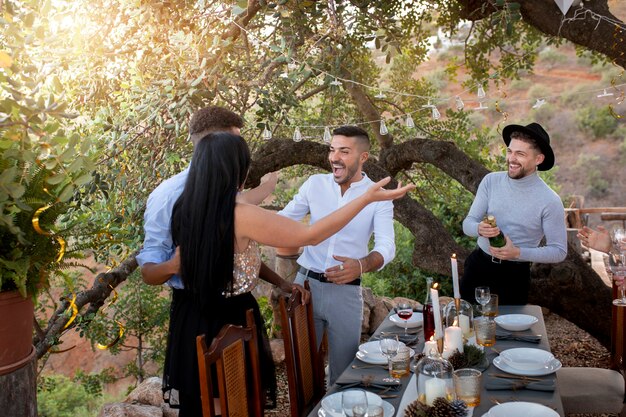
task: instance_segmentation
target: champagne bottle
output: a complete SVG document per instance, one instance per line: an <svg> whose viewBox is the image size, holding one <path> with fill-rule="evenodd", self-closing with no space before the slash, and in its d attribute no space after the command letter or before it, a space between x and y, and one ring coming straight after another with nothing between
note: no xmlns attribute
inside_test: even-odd
<svg viewBox="0 0 626 417"><path fill-rule="evenodd" d="M506 240L504 235L501 230L498 235L494 237L490 237L489 239L490 245L491 246L498 248L502 247L506 245ZM488 215L485 221L493 227L497 227L496 220L495 216L491 215Z"/></svg>
<svg viewBox="0 0 626 417"><path fill-rule="evenodd" d="M434 336L435 328L433 308L432 301L430 295L430 290L433 282L433 278L427 276L426 281L427 281L426 290L426 296L425 301L423 305L423 328L425 341L429 341Z"/></svg>

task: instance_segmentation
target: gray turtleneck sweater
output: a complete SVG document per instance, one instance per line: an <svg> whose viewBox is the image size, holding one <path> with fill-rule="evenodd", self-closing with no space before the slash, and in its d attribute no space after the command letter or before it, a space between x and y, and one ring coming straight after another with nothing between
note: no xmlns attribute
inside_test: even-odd
<svg viewBox="0 0 626 417"><path fill-rule="evenodd" d="M466 235L474 237L478 236L478 226L485 215L490 214L496 217L497 224L504 234L510 238L515 246L520 247L520 257L516 260L544 263L556 263L562 261L567 256L567 237L564 210L560 197L535 173L520 179L511 179L506 172L495 172L485 176L480 184L474 201L467 216L463 222L463 230ZM489 239L479 236L478 245L484 252L489 253ZM546 239L546 246L538 247L544 235Z"/></svg>

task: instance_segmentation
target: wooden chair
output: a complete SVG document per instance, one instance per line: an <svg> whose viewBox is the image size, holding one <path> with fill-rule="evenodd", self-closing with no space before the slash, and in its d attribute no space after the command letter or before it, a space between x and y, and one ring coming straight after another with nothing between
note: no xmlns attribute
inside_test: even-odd
<svg viewBox="0 0 626 417"><path fill-rule="evenodd" d="M261 390L260 366L257 339L256 327L252 310L246 312L247 326L225 325L212 342L211 346L207 348L205 335L196 336L197 349L203 417L215 417L214 397L213 393L214 385L217 382L222 416L239 417L259 417L263 415L263 404ZM214 365L217 372L217 381L213 381L211 370Z"/></svg>
<svg viewBox="0 0 626 417"><path fill-rule="evenodd" d="M294 292L286 302L284 296L279 299L282 331L285 353L285 359L289 389L290 408L292 417L301 417L307 415L310 411L321 399L325 392L324 356L326 349L326 340L325 333L318 351L316 340L312 301L306 305L302 305L300 293ZM309 284L305 281L305 288L309 290Z"/></svg>

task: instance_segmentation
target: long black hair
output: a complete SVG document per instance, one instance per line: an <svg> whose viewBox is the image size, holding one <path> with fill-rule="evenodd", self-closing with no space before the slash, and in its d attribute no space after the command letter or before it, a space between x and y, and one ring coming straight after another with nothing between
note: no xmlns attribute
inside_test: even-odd
<svg viewBox="0 0 626 417"><path fill-rule="evenodd" d="M234 214L236 195L246 179L251 160L248 146L241 136L223 132L207 134L196 144L190 169L184 190L174 206L171 224L172 235L175 245L180 246L181 266L181 275L186 289L192 293L195 302L204 310L208 303L232 288L233 276L233 262L235 237L234 228Z"/></svg>

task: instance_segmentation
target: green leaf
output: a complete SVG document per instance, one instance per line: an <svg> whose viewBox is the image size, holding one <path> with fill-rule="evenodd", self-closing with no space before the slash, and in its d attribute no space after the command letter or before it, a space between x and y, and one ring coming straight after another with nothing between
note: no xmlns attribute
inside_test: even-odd
<svg viewBox="0 0 626 417"><path fill-rule="evenodd" d="M84 174L75 179L74 182L79 186L81 186L91 181L92 179L92 175L89 173L85 173L87 174Z"/></svg>
<svg viewBox="0 0 626 417"><path fill-rule="evenodd" d="M73 183L72 185L71 183L66 186L63 189L61 193L58 198L60 202L67 202L73 195L75 189Z"/></svg>
<svg viewBox="0 0 626 417"><path fill-rule="evenodd" d="M49 177L45 180L48 184L55 185L59 184L65 180L66 178L67 180L67 175L63 173L59 174L57 174Z"/></svg>

